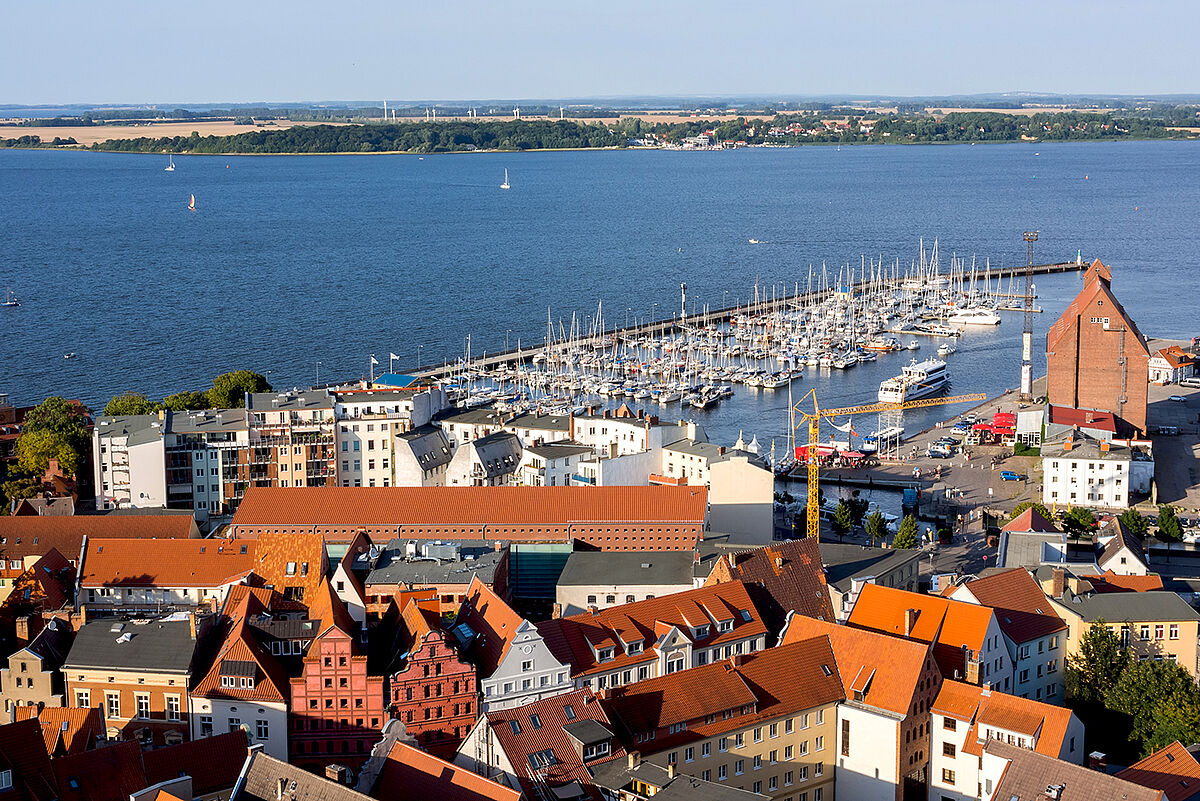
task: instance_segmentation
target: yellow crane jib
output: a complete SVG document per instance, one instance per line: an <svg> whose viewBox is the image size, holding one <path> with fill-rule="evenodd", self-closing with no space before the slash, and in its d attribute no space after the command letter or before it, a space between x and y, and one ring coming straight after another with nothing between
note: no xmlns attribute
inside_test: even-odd
<svg viewBox="0 0 1200 801"><path fill-rule="evenodd" d="M877 403L848 407L820 409L814 389L810 391L792 407L793 435L798 442L797 434L802 426L807 426L808 431L807 446L804 453L807 472L806 537L819 537L819 460L818 447L820 440L820 420L824 417L842 416L897 411L966 402L982 402L987 400L987 396L980 393L936 398L926 398L898 403ZM806 410L810 397L812 412Z"/></svg>

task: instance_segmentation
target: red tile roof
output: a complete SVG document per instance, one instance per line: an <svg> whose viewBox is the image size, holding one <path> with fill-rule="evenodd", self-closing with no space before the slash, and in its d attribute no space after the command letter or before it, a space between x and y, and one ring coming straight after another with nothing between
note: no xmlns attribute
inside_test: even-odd
<svg viewBox="0 0 1200 801"><path fill-rule="evenodd" d="M599 529L610 529L609 534L638 542L646 529L686 526L695 534L691 542L681 542L680 547L691 548L702 530L707 511L707 490L701 487L617 486L607 487L383 487L249 488L230 525L238 535L252 536L264 529L292 527L324 529L331 539L349 539L359 528L399 536L429 537L470 535L476 539L504 539L520 541L560 540Z"/></svg>
<svg viewBox="0 0 1200 801"><path fill-rule="evenodd" d="M1065 425L1116 433L1116 422L1113 414L1107 411L1078 409L1067 406L1048 405L1048 422L1054 424Z"/></svg>
<svg viewBox="0 0 1200 801"><path fill-rule="evenodd" d="M58 610L70 603L73 597L75 570L64 556L52 547L47 553L38 559L30 568L14 579L8 596L0 605L7 610L11 609L16 613L18 605L27 609ZM25 589L29 589L29 598L25 598Z"/></svg>
<svg viewBox="0 0 1200 801"><path fill-rule="evenodd" d="M614 717L622 722L632 735L655 733L653 744L644 747L657 752L688 742L840 701L846 697L828 636L816 637L627 685L609 690L603 701ZM672 734L669 727L686 722L687 728ZM724 712L733 713L727 720Z"/></svg>
<svg viewBox="0 0 1200 801"><path fill-rule="evenodd" d="M1168 347L1160 349L1155 354L1165 360L1171 368L1177 368L1191 364L1196 361L1196 357L1185 351L1177 345L1172 345Z"/></svg>
<svg viewBox="0 0 1200 801"><path fill-rule="evenodd" d="M140 744L133 740L125 740L102 748L60 758L54 761L53 765L59 788L59 801L127 801L130 795L148 786L143 766Z"/></svg>
<svg viewBox="0 0 1200 801"><path fill-rule="evenodd" d="M402 742L396 742L389 753L371 793L372 797L389 801L426 801L431 798L440 801L520 801L522 795L519 791L502 786L467 769L455 765Z"/></svg>
<svg viewBox="0 0 1200 801"><path fill-rule="evenodd" d="M833 622L835 618L816 537L776 543L762 548L723 555L713 569L706 583L713 584L731 580L740 580L746 583L773 632L779 632L788 611Z"/></svg>
<svg viewBox="0 0 1200 801"><path fill-rule="evenodd" d="M15 797L24 801L52 801L56 798L54 773L46 749L45 740L41 734L41 724L35 720L27 720L0 726L0 770L11 770Z"/></svg>
<svg viewBox="0 0 1200 801"><path fill-rule="evenodd" d="M251 573L256 564L255 543L242 540L208 539L197 540L183 539L109 539L95 538L88 541L80 581L80 587L216 587L241 581Z"/></svg>
<svg viewBox="0 0 1200 801"><path fill-rule="evenodd" d="M929 646L871 631L795 615L790 618L781 643L785 645L821 636L828 636L846 696L853 697L853 681L864 670L875 673L862 698L863 703L907 716L913 710L914 702L930 650Z"/></svg>
<svg viewBox="0 0 1200 801"><path fill-rule="evenodd" d="M266 611L256 594L246 592L239 594L236 606L231 607L227 604L225 613L230 619L225 626L225 633L217 654L208 671L191 692L192 696L251 701L266 701L281 702L287 700L290 686L286 673L278 661L257 642L249 624L248 618ZM224 662L252 663L257 666L253 688L220 686Z"/></svg>
<svg viewBox="0 0 1200 801"><path fill-rule="evenodd" d="M1190 751L1179 742L1175 741L1116 774L1116 777L1146 787L1162 791L1169 801L1186 801L1200 793L1200 764Z"/></svg>
<svg viewBox="0 0 1200 801"><path fill-rule="evenodd" d="M100 708L46 707L40 710L33 706L15 706L17 721L36 719L40 722L48 754L61 755L78 753L95 746L97 737L105 736L105 727Z"/></svg>
<svg viewBox="0 0 1200 801"><path fill-rule="evenodd" d="M767 634L767 628L743 583L734 581L699 588L583 614L538 623L537 627L551 651L560 662L571 665L573 677L604 672L658 660L658 642L674 627L698 648L714 647ZM599 663L593 648L610 647L614 648L614 659ZM693 637L692 629L699 626L709 627L707 637ZM719 621L732 621L732 630L724 633L718 630ZM632 643L643 643L642 651L630 654L626 648Z"/></svg>
<svg viewBox="0 0 1200 801"><path fill-rule="evenodd" d="M1066 623L1056 614L1037 581L1023 568L1014 568L965 583L962 587L982 605L996 610L997 620L1002 630L1014 643L1021 644L1067 629Z"/></svg>
<svg viewBox="0 0 1200 801"><path fill-rule="evenodd" d="M1102 575L1080 575L1079 578L1088 581L1096 592L1106 593L1115 592L1142 592L1163 590L1163 583L1161 577L1155 573L1142 576L1134 575L1118 575L1109 570Z"/></svg>
<svg viewBox="0 0 1200 801"><path fill-rule="evenodd" d="M1053 533L1061 533L1060 530L1033 508L1029 507L1002 528L1002 532L1017 532L1021 533L1030 532Z"/></svg>
<svg viewBox="0 0 1200 801"><path fill-rule="evenodd" d="M848 620L848 625L927 643L935 643L934 653L943 674L952 676L955 670L965 670L963 646L979 654L983 650L989 625L996 614L988 607L868 583L864 585ZM916 610L916 618L910 632L906 634L908 610Z"/></svg>
<svg viewBox="0 0 1200 801"><path fill-rule="evenodd" d="M610 741L610 753L600 762L615 758L625 759L625 750L616 734L614 725L594 693L588 687L561 695L543 699L514 709L488 712L486 716L495 738L508 757L527 797L540 798L531 779L535 775L528 756L551 750L555 763L538 772L551 788L577 782L594 801L601 801L601 796L564 726L591 719L615 734ZM538 717L538 725L534 726L533 715ZM512 722L517 724L515 731Z"/></svg>
<svg viewBox="0 0 1200 801"><path fill-rule="evenodd" d="M456 620L456 624L466 623L478 635L473 643L468 646L468 656L476 666L482 679L490 677L502 662L513 637L522 626L531 626L476 576L474 576Z"/></svg>
<svg viewBox="0 0 1200 801"><path fill-rule="evenodd" d="M965 739L964 752L978 757L981 753L986 734L981 735L979 729L990 727L1025 735L1032 740L1036 738L1035 751L1057 758L1062 754L1073 715L1070 709L994 691L988 691L978 686L945 679L932 706L933 711L968 723L970 728ZM1077 747L1084 747L1081 741Z"/></svg>
<svg viewBox="0 0 1200 801"><path fill-rule="evenodd" d="M22 517L0 516L0 559L22 559L29 556L41 556L53 547L73 562L79 559L84 536L107 538L187 538L198 532L192 516L174 514L170 515L89 515L62 517Z"/></svg>
<svg viewBox="0 0 1200 801"><path fill-rule="evenodd" d="M1055 351L1058 342L1082 312L1098 298L1102 299L1111 309L1105 315L1124 321L1133 335L1132 342L1128 342L1125 347L1132 353L1135 349L1148 356L1149 348L1142 334L1111 291L1109 283L1111 279L1108 268L1096 260L1085 276L1085 288L1081 290L1047 332L1047 351Z"/></svg>
<svg viewBox="0 0 1200 801"><path fill-rule="evenodd" d="M248 740L244 730L238 730L145 752L143 756L147 784L151 785L175 779L185 775L192 777L193 795L199 796L226 790L235 784L248 752Z"/></svg>

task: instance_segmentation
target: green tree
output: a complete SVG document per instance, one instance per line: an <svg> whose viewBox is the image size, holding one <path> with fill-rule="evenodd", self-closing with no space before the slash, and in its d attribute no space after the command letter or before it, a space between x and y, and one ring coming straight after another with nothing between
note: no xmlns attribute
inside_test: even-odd
<svg viewBox="0 0 1200 801"><path fill-rule="evenodd" d="M843 499L838 504L831 522L831 526L833 533L837 535L839 539L850 532L853 526L853 513L848 503Z"/></svg>
<svg viewBox="0 0 1200 801"><path fill-rule="evenodd" d="M912 549L918 547L918 524L916 518L912 515L905 515L900 524L892 544L894 548L903 549Z"/></svg>
<svg viewBox="0 0 1200 801"><path fill-rule="evenodd" d="M843 501L850 509L852 521L854 525L861 525L869 507L868 501L862 498L855 497Z"/></svg>
<svg viewBox="0 0 1200 801"><path fill-rule="evenodd" d="M1200 738L1200 690L1187 670L1176 663L1165 661L1144 660L1129 662L1104 696L1105 705L1109 710L1129 715L1132 721L1131 740L1141 743L1144 755L1177 739L1187 742L1194 742ZM1183 736L1179 736L1181 728L1185 731Z"/></svg>
<svg viewBox="0 0 1200 801"><path fill-rule="evenodd" d="M1181 541L1183 537L1182 526L1173 507L1163 503L1159 509L1157 538L1168 543Z"/></svg>
<svg viewBox="0 0 1200 801"><path fill-rule="evenodd" d="M1067 691L1073 699L1083 702L1103 703L1131 660L1128 649L1122 647L1116 634L1109 630L1102 620L1096 620L1081 637L1077 655L1068 662L1065 669L1065 680Z"/></svg>
<svg viewBox="0 0 1200 801"><path fill-rule="evenodd" d="M1025 501L1018 504L1013 508L1010 520L1017 517L1027 509L1031 508L1047 520L1051 520L1051 513L1043 504L1032 501Z"/></svg>
<svg viewBox="0 0 1200 801"><path fill-rule="evenodd" d="M56 396L47 399L30 411L24 419L21 435L17 442L16 451L19 469L33 478L43 476L50 458L58 459L60 467L69 475L74 475L92 445L87 427L86 408Z"/></svg>
<svg viewBox="0 0 1200 801"><path fill-rule="evenodd" d="M206 393L209 406L215 409L240 408L244 406L246 393L270 392L271 388L263 375L247 370L237 370L217 376L213 381L213 387Z"/></svg>
<svg viewBox="0 0 1200 801"><path fill-rule="evenodd" d="M201 410L209 408L208 397L206 393L197 391L182 391L168 396L162 400L162 407L171 411L180 411Z"/></svg>
<svg viewBox="0 0 1200 801"><path fill-rule="evenodd" d="M1094 512L1086 507L1077 506L1070 509L1063 522L1064 527L1071 538L1078 539L1090 535L1097 527L1097 522Z"/></svg>
<svg viewBox="0 0 1200 801"><path fill-rule="evenodd" d="M112 398L105 406L104 411L105 416L123 416L153 414L157 411L157 406L140 393L129 391Z"/></svg>
<svg viewBox="0 0 1200 801"><path fill-rule="evenodd" d="M1144 539L1149 530L1149 521L1133 508L1129 508L1122 512L1118 519L1136 536Z"/></svg>
<svg viewBox="0 0 1200 801"><path fill-rule="evenodd" d="M864 523L866 532L873 541L880 541L886 539L887 533L886 520L880 511L876 510L866 517Z"/></svg>
<svg viewBox="0 0 1200 801"><path fill-rule="evenodd" d="M30 476L43 476L51 459L56 459L61 470L68 475L75 475L82 460L81 453L74 448L67 439L48 429L39 429L32 431L24 431L18 440L16 451L20 470Z"/></svg>

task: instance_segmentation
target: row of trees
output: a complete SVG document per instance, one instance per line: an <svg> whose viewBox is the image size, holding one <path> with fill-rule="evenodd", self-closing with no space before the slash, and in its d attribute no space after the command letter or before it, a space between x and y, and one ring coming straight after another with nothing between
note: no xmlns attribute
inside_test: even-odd
<svg viewBox="0 0 1200 801"><path fill-rule="evenodd" d="M739 140L754 144L769 142L784 144L1015 141L1030 137L1046 140L1074 140L1187 137L1187 132L1170 130L1168 120L1143 116L1062 112L1027 116L988 112L956 112L940 118L905 115L850 117L848 127L803 134L768 135L771 128L781 129L798 122L810 130L819 125L813 117L797 114L781 114L766 118L741 118L719 122L703 119L669 123L627 118L611 125L570 120L526 120L418 121L340 126L320 125L248 132L229 136L148 137L106 141L92 145L96 150L217 154L388 152L440 153L475 149L516 150L567 148L624 147L628 138L651 133L672 143L714 128L718 141Z"/></svg>
<svg viewBox="0 0 1200 801"><path fill-rule="evenodd" d="M1093 510L1083 506L1074 506L1069 509L1061 521L1062 526L1071 539L1080 539L1089 537L1099 528L1099 523ZM1157 530L1154 537L1167 544L1183 541L1183 527L1173 506L1162 504L1158 508ZM1118 517L1128 530L1140 539L1145 539L1150 533L1151 522L1134 508L1127 508ZM1009 519L1014 519L1027 509L1032 508L1047 520L1052 520L1051 512L1043 504L1032 501L1025 501L1015 506Z"/></svg>
<svg viewBox="0 0 1200 801"><path fill-rule="evenodd" d="M0 138L0 148L43 148L79 145L75 137L55 137L49 142L43 141L38 135L24 135L16 138Z"/></svg>
<svg viewBox="0 0 1200 801"><path fill-rule="evenodd" d="M43 478L52 459L57 461L62 472L68 476L76 474L85 461L92 444L88 426L88 409L56 395L47 399L27 413L22 424L22 432L16 444L17 461L0 476L0 513L7 515L11 500L36 496L41 488Z"/></svg>
<svg viewBox="0 0 1200 801"><path fill-rule="evenodd" d="M1101 621L1094 622L1081 638L1078 653L1066 664L1065 681L1071 704L1083 718L1103 719L1109 726L1124 721L1128 728L1128 739L1144 756L1177 740L1187 744L1200 740L1200 690L1189 672L1173 661L1135 660L1129 649L1121 646L1118 636Z"/></svg>
<svg viewBox="0 0 1200 801"><path fill-rule="evenodd" d="M153 414L163 410L176 411L235 408L243 407L246 393L268 392L272 389L263 375L249 370L239 370L221 374L213 379L213 386L205 391L183 391L169 395L158 402L151 401L143 394L130 391L115 396L105 405L104 414L108 416L119 416Z"/></svg>
<svg viewBox="0 0 1200 801"><path fill-rule="evenodd" d="M873 541L881 543L885 542L889 534L886 519L878 509L868 514L869 503L864 499L855 497L840 500L830 521L831 531L840 538L850 533L857 526L861 526ZM902 519L892 543L892 548L911 549L919 547L919 524L914 515L906 515ZM803 536L806 529L807 509L805 508L793 518L793 531L796 537ZM784 493L777 498L787 503L795 499L788 493ZM823 505L823 492L821 501Z"/></svg>

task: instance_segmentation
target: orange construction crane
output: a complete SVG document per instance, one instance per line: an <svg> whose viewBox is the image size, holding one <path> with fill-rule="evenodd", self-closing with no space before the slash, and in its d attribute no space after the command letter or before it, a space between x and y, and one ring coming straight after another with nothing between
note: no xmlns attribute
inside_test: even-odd
<svg viewBox="0 0 1200 801"><path fill-rule="evenodd" d="M806 537L819 537L819 456L817 451L820 439L820 420L824 417L898 411L966 402L982 402L987 400L986 394L974 394L906 401L899 403L877 403L843 408L821 409L818 405L814 389L810 391L792 407L792 422L794 439L799 440L795 436L801 427L806 425L808 430L808 444L805 454L807 469L807 492ZM812 398L812 412L801 409Z"/></svg>

